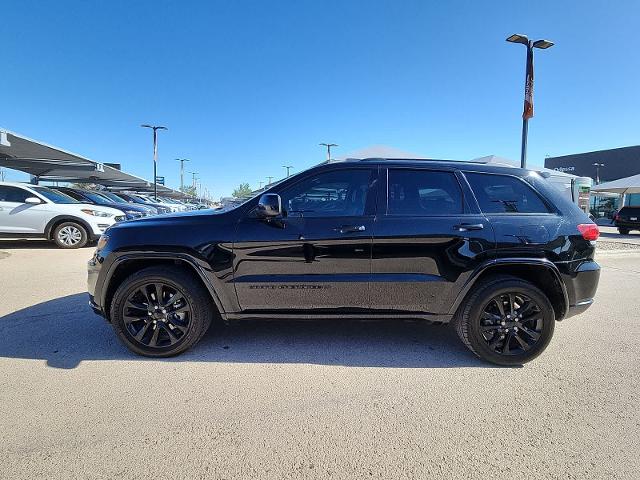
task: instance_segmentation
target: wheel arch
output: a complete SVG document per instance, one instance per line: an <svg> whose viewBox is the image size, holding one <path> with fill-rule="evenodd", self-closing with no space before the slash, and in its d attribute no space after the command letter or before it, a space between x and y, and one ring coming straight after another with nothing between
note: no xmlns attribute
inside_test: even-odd
<svg viewBox="0 0 640 480"><path fill-rule="evenodd" d="M67 222L72 222L80 224L86 230L88 239L90 240L96 237L91 226L84 220L77 217L72 216L68 215L58 215L50 220L46 225L44 233L45 237L49 240L53 240L53 233L56 227L62 223Z"/></svg>
<svg viewBox="0 0 640 480"><path fill-rule="evenodd" d="M553 306L556 320L561 320L567 313L569 306L569 299L566 287L556 266L550 261L546 259L511 258L505 259L495 259L487 262L475 270L458 295L449 313L455 314L475 285L490 277L497 275L509 275L530 282L542 291L547 297Z"/></svg>
<svg viewBox="0 0 640 480"><path fill-rule="evenodd" d="M129 276L140 270L153 266L165 266L173 268L178 268L187 272L199 281L208 291L220 315L224 315L224 310L221 302L213 286L195 260L187 256L171 254L163 255L154 254L149 256L125 256L118 259L110 268L104 283L105 287L102 293L102 307L105 316L109 319L110 306L115 292L122 281Z"/></svg>

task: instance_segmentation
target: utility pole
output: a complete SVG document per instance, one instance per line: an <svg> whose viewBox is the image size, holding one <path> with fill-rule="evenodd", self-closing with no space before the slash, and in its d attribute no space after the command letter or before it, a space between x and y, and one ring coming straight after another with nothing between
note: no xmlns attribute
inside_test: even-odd
<svg viewBox="0 0 640 480"><path fill-rule="evenodd" d="M266 186L270 185L272 182L273 176L269 176L267 177L268 181L268 182Z"/></svg>
<svg viewBox="0 0 640 480"><path fill-rule="evenodd" d="M259 189L262 189L264 181L263 183L263 181L259 181Z"/></svg>
<svg viewBox="0 0 640 480"><path fill-rule="evenodd" d="M180 159L178 158L174 160L181 162L180 163L180 191L183 191L184 187L184 162L186 161L187 162L191 160L184 158Z"/></svg>
<svg viewBox="0 0 640 480"><path fill-rule="evenodd" d="M286 170L286 177L287 179L290 175L290 169L294 167L293 166L287 165L283 165L283 169L284 167Z"/></svg>
<svg viewBox="0 0 640 480"><path fill-rule="evenodd" d="M331 160L331 147L335 147L339 146L338 144L328 143L322 143L318 144L321 146L325 146L327 149L327 162L330 162Z"/></svg>
<svg viewBox="0 0 640 480"><path fill-rule="evenodd" d="M161 126L154 126L146 124L142 124L141 127L145 128L149 128L153 130L153 147L154 169L154 176L153 180L154 186L154 200L157 201L157 130L168 130L167 127Z"/></svg>

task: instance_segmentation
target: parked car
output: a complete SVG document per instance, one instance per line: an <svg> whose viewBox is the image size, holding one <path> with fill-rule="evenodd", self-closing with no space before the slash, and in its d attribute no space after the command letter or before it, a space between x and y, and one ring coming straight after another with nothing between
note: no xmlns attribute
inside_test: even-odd
<svg viewBox="0 0 640 480"><path fill-rule="evenodd" d="M66 187L49 187L55 190L59 191L81 202L105 206L122 210L125 214L127 220L131 220L143 217L151 214L151 210L145 207L127 203L123 201L119 203L111 200L94 191L85 190Z"/></svg>
<svg viewBox="0 0 640 480"><path fill-rule="evenodd" d="M142 194L136 194L135 196L150 204L154 204L156 203L166 208L171 212L174 213L187 210L184 207L161 197L154 198L150 196Z"/></svg>
<svg viewBox="0 0 640 480"><path fill-rule="evenodd" d="M619 233L624 235L628 234L633 230L640 230L640 206L623 206L614 216L614 224L618 229Z"/></svg>
<svg viewBox="0 0 640 480"><path fill-rule="evenodd" d="M206 210L142 219L113 226L101 239L87 270L91 306L111 322L118 337L131 351L156 358L179 354L200 340L213 320L367 318L420 319L452 324L464 344L480 358L501 365L519 365L541 355L551 340L556 322L583 312L592 304L601 271L594 259L598 227L572 202L534 171L464 162L371 159L324 164L291 177L231 210Z"/></svg>
<svg viewBox="0 0 640 480"><path fill-rule="evenodd" d="M163 205L144 200L136 195L121 192L113 193L129 203L131 203L155 208L159 214L171 213L171 209L170 209Z"/></svg>
<svg viewBox="0 0 640 480"><path fill-rule="evenodd" d="M40 238L52 240L61 248L79 248L96 239L109 227L117 222L125 219L125 215L121 210L79 202L61 192L40 186L6 182L0 182L0 238Z"/></svg>
<svg viewBox="0 0 640 480"><path fill-rule="evenodd" d="M123 204L128 204L133 205L138 208L143 208L149 213L146 215L154 215L160 213L157 208L152 206L141 203L129 202L112 192L104 190L100 190L99 194L112 201L116 203Z"/></svg>

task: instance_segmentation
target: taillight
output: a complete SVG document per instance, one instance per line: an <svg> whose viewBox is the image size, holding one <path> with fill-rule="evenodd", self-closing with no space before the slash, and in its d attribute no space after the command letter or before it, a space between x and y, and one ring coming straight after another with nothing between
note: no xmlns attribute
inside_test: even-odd
<svg viewBox="0 0 640 480"><path fill-rule="evenodd" d="M614 216L613 220L615 221L619 221L620 220L620 216L619 213L616 213Z"/></svg>
<svg viewBox="0 0 640 480"><path fill-rule="evenodd" d="M594 241L598 239L599 235L599 227L595 224L580 224L576 226L580 232L585 240Z"/></svg>

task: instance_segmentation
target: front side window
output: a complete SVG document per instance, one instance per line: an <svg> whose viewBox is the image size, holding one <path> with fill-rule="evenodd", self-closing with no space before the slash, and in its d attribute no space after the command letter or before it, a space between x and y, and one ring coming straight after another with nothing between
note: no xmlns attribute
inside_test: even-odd
<svg viewBox="0 0 640 480"><path fill-rule="evenodd" d="M30 192L21 188L10 186L0 186L0 201L2 202L21 203L25 203L26 199L35 196Z"/></svg>
<svg viewBox="0 0 640 480"><path fill-rule="evenodd" d="M481 210L485 213L550 213L549 209L541 198L529 185L519 178L505 175L474 173L464 173L478 201Z"/></svg>
<svg viewBox="0 0 640 480"><path fill-rule="evenodd" d="M283 207L286 215L304 217L329 217L360 216L364 214L371 183L372 170L366 169L354 169L352 170L338 170L319 174L304 180L284 191L281 195Z"/></svg>
<svg viewBox="0 0 640 480"><path fill-rule="evenodd" d="M388 197L387 214L395 215L429 216L459 214L463 213L463 203L461 189L454 173L424 170L398 169L390 169L388 176Z"/></svg>

